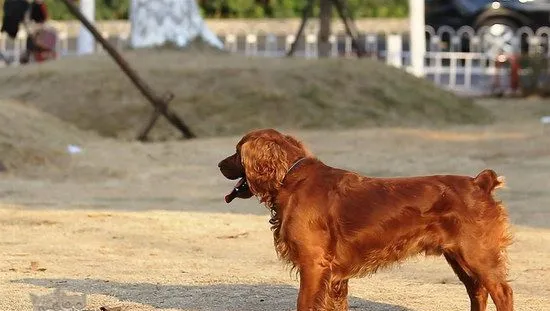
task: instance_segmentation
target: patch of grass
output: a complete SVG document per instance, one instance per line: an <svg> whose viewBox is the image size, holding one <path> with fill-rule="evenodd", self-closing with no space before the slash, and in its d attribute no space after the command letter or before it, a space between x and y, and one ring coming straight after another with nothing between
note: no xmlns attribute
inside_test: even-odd
<svg viewBox="0 0 550 311"><path fill-rule="evenodd" d="M180 51L171 49L127 51L126 58L157 92L172 91L176 97L170 105L189 125L200 136L238 135L253 128L272 127L291 129L339 129L372 126L414 126L428 127L455 124L480 124L491 122L492 118L488 111L467 99L459 98L434 86L430 82L413 77L403 71L373 60L341 59L314 60L290 59L250 58L205 50ZM105 136L132 139L137 131L148 118L153 109L107 55L95 55L81 58L69 58L40 65L3 69L0 73L0 97L22 101L85 130L91 130ZM154 128L152 136L163 139L181 137L163 118Z"/></svg>
<svg viewBox="0 0 550 311"><path fill-rule="evenodd" d="M94 135L89 135L68 124L61 121L57 118L39 111L32 107L28 107L20 102L0 101L0 144L0 162L10 171L28 170L29 174L37 167L62 167L70 164L70 157L67 151L67 145L72 144L80 145L83 141L91 139Z"/></svg>

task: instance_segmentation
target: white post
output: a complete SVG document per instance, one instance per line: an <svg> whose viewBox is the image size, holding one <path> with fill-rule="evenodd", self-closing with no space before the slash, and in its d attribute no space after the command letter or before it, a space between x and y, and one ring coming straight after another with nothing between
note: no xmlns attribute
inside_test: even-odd
<svg viewBox="0 0 550 311"><path fill-rule="evenodd" d="M412 73L419 77L424 77L424 59L426 51L425 26L425 1L421 0L409 0L410 37L410 46L411 68Z"/></svg>
<svg viewBox="0 0 550 311"><path fill-rule="evenodd" d="M387 64L398 68L402 67L402 35L389 35L386 42L387 49L386 62Z"/></svg>
<svg viewBox="0 0 550 311"><path fill-rule="evenodd" d="M77 48L79 56L80 55L93 53L95 44L95 40L92 34L82 25L80 27L80 31L77 43ZM80 0L80 10L85 17L93 24L95 20L95 0Z"/></svg>

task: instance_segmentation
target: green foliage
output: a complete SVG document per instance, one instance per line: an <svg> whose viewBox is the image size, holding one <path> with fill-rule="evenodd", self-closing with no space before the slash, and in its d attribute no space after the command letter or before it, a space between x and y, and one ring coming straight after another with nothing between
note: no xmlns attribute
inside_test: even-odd
<svg viewBox="0 0 550 311"><path fill-rule="evenodd" d="M355 18L364 17L406 17L408 14L408 0L347 0L349 10Z"/></svg>
<svg viewBox="0 0 550 311"><path fill-rule="evenodd" d="M61 2L63 1L53 0L46 0L45 2L47 6L49 15L49 18L57 20L72 19L73 19L66 7L64 3Z"/></svg>
<svg viewBox="0 0 550 311"><path fill-rule="evenodd" d="M200 12L207 18L280 18L297 17L301 16L301 12L306 3L306 0L197 0L200 6ZM406 17L408 13L408 0L344 0L347 4L349 10L354 18L371 17ZM127 19L130 5L130 0L96 0L96 20ZM48 6L51 18L59 20L73 19L63 3L59 0L45 0ZM318 9L316 9L314 14L318 14ZM0 4L4 1L0 0Z"/></svg>
<svg viewBox="0 0 550 311"><path fill-rule="evenodd" d="M301 4L294 0L275 0L274 2L273 0L271 7L272 7L271 12L273 12L271 16L278 18L285 18L292 17L296 16L296 12L301 9Z"/></svg>
<svg viewBox="0 0 550 311"><path fill-rule="evenodd" d="M241 18L250 17L254 18L263 16L263 8L258 6L254 0L227 0L223 2L225 2L230 13L232 17Z"/></svg>
<svg viewBox="0 0 550 311"><path fill-rule="evenodd" d="M129 0L96 0L96 7L95 18L98 20L107 20L126 19L128 18L128 14L130 2ZM74 19L67 9L65 5L62 1L58 0L45 0L46 5L47 5L50 18L57 20L65 20Z"/></svg>

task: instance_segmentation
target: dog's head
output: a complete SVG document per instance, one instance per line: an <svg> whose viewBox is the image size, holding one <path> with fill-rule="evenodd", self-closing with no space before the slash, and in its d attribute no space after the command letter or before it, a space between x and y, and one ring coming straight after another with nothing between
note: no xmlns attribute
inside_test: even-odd
<svg viewBox="0 0 550 311"><path fill-rule="evenodd" d="M263 129L250 132L243 137L236 146L236 152L223 160L218 165L222 174L227 178L232 180L239 179L232 192L225 197L227 204L237 197L245 199L254 195L258 197L261 202L271 203L281 186L284 178L291 166L299 159L310 156L310 154L302 143L290 136L281 133L272 129Z"/></svg>

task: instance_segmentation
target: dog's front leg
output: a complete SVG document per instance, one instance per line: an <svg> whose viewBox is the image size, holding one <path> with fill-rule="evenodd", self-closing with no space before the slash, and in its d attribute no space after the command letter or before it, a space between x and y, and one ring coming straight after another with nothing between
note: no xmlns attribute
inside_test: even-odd
<svg viewBox="0 0 550 311"><path fill-rule="evenodd" d="M327 293L328 278L330 277L330 273L329 269L318 264L312 264L314 265L300 268L300 287L297 305L297 311L318 311L327 310L327 299L328 291Z"/></svg>
<svg viewBox="0 0 550 311"><path fill-rule="evenodd" d="M330 288L328 290L328 295L330 298L332 305L333 303L332 309L335 311L348 311L348 279L342 280L331 280L330 284Z"/></svg>

